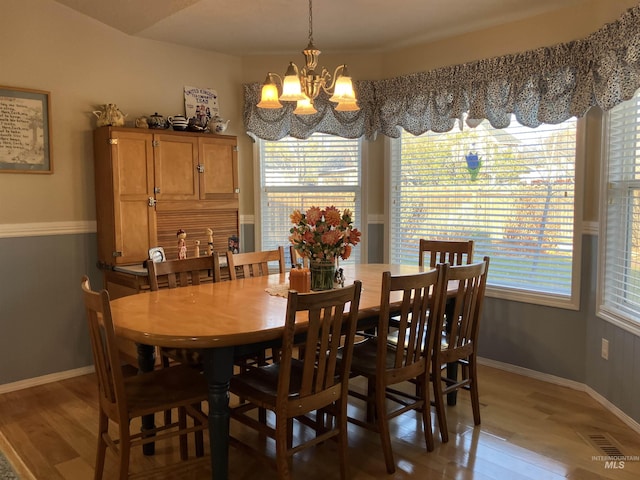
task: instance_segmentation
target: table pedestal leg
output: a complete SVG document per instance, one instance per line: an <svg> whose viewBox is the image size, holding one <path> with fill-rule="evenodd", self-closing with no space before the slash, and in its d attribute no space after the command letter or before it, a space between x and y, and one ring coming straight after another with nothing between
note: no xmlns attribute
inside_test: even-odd
<svg viewBox="0 0 640 480"><path fill-rule="evenodd" d="M229 430L229 381L233 373L233 358L234 352L233 347L222 347L224 348L203 349L204 372L208 383L208 395L209 411L208 415L212 478L216 480L226 480L228 476Z"/></svg>
<svg viewBox="0 0 640 480"><path fill-rule="evenodd" d="M140 344L136 344L137 346L139 373L150 372L154 370L155 362L155 347L150 345ZM141 432L148 430L154 429L155 427L154 415L144 415L141 420ZM144 455L154 455L155 451L155 443L147 443L142 446Z"/></svg>

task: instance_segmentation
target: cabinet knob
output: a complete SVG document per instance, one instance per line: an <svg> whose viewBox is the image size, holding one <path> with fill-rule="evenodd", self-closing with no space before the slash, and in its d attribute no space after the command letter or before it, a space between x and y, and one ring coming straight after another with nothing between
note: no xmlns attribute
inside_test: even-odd
<svg viewBox="0 0 640 480"><path fill-rule="evenodd" d="M157 204L157 200L155 198L151 197L149 197L148 204L149 207L153 207Z"/></svg>
<svg viewBox="0 0 640 480"><path fill-rule="evenodd" d="M205 166L201 164L197 165L197 171L200 173L204 173L205 171Z"/></svg>

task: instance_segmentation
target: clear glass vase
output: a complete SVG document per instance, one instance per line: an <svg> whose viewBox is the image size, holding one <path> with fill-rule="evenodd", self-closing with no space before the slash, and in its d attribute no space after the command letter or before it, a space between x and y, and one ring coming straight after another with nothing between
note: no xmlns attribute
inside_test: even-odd
<svg viewBox="0 0 640 480"><path fill-rule="evenodd" d="M310 262L311 282L311 290L328 290L333 289L334 285L335 269L335 261L331 260L317 260Z"/></svg>

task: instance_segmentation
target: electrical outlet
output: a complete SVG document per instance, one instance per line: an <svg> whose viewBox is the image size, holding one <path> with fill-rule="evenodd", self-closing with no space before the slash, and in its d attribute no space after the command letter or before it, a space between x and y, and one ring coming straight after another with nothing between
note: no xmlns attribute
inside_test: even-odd
<svg viewBox="0 0 640 480"><path fill-rule="evenodd" d="M608 339L602 338L601 347L601 355L603 359L608 360L609 354L609 343Z"/></svg>

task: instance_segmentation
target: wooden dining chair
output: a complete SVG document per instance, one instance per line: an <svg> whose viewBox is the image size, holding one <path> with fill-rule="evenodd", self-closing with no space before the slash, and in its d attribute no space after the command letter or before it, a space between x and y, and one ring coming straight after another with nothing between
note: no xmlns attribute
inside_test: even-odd
<svg viewBox="0 0 640 480"><path fill-rule="evenodd" d="M447 263L452 266L472 263L473 259L474 244L473 240L464 240L459 241L451 240L423 239L419 239L419 255L418 260L419 266L425 266L425 256L428 260L427 265L433 269L437 263ZM457 377L457 366L455 363L448 366L448 372L450 376ZM456 393L455 391L448 394L448 405L456 405ZM445 307L445 315L448 319L451 315L451 308L452 304L447 303Z"/></svg>
<svg viewBox="0 0 640 480"><path fill-rule="evenodd" d="M284 274L286 268L285 263L284 248L281 246L274 250L240 253L233 253L227 250L227 263L231 280L268 275L270 274L270 264L277 264L278 272ZM256 365L263 365L270 359L265 351L252 355L247 355L236 358L236 362L242 369L246 369ZM273 350L271 357L273 357Z"/></svg>
<svg viewBox="0 0 640 480"><path fill-rule="evenodd" d="M448 441L448 432L443 395L462 389L470 391L474 422L475 426L481 424L477 374L477 346L479 326L484 299L489 265L489 257L484 257L483 262L447 267L445 276L449 286L449 308L452 314L442 326L437 336L441 341L437 342L433 351L431 379L434 390L434 400L441 438L443 443ZM460 374L453 377L446 367L451 364L461 365Z"/></svg>
<svg viewBox="0 0 640 480"><path fill-rule="evenodd" d="M109 294L106 290L92 291L88 277L84 276L81 283L98 383L99 403L98 441L94 479L102 480L107 446L111 449L118 458L118 480L143 477L151 478L163 472L174 472L180 468L192 468L197 465L206 465L210 460L205 456L188 458L187 435L192 432L201 432L207 428L208 422L200 407L208 396L207 382L199 372L187 366L181 365L125 377L121 369L121 362L111 315ZM180 461L148 469L143 472L131 473L129 468L131 448L176 436L180 437ZM136 418L173 408L177 408L179 413L177 422L136 433L131 433L131 421ZM193 418L193 426L188 425L187 417Z"/></svg>
<svg viewBox="0 0 640 480"><path fill-rule="evenodd" d="M271 457L265 457L263 448L256 450L234 438L231 443L275 463L279 479L290 479L291 456L299 451L325 441L330 438L337 438L339 445L340 474L342 479L347 478L347 410L348 382L362 283L356 280L353 285L338 289L302 294L289 290L281 355L274 363L246 371L233 377L230 382L230 392L248 401L231 408L231 418L240 422L275 440L276 446L275 460ZM294 444L292 429L294 419L313 428L312 435L301 438L299 443ZM275 413L275 426L256 420L249 412L256 408L264 408ZM295 338L304 324L306 330L303 358L294 358L294 350L300 339ZM321 424L306 415L322 410L330 420ZM338 361L338 351L342 353L342 362Z"/></svg>
<svg viewBox="0 0 640 480"><path fill-rule="evenodd" d="M220 282L220 268L219 255L214 251L212 255L176 260L170 260L159 262L147 261L147 267L150 287L150 291L157 291L164 285L170 289L192 285L199 285L204 282ZM162 363L166 368L171 360L194 365L201 365L201 360L199 352L193 349L188 349L161 347L160 352Z"/></svg>
<svg viewBox="0 0 640 480"><path fill-rule="evenodd" d="M392 276L390 272L383 273L378 332L388 332L390 316L396 310L398 327L395 331L395 344L389 342L386 333L371 337L355 345L351 367L352 376L364 376L367 380L366 394L350 388L349 395L365 401L366 411L364 418L349 417L350 422L379 433L387 471L393 474L395 467L389 429L389 420L411 410L417 410L421 413L427 450L432 451L434 447L431 419L428 380L431 356L442 321L446 287L442 272L446 266L440 265L430 271L416 274ZM413 379L420 385L415 394L410 394L396 387ZM391 305L399 301L399 309L392 309ZM396 348L401 344L405 348Z"/></svg>
<svg viewBox="0 0 640 480"><path fill-rule="evenodd" d="M147 268L149 277L150 289L155 291L165 285L169 288L173 288L210 282L217 282L221 280L219 255L215 251L210 255L177 260L168 260L160 262L147 261Z"/></svg>
<svg viewBox="0 0 640 480"><path fill-rule="evenodd" d="M462 241L449 241L437 240L419 239L419 266L425 266L425 255L429 260L427 265L433 269L438 263L448 263L451 265L459 265L472 263L473 258L474 240Z"/></svg>
<svg viewBox="0 0 640 480"><path fill-rule="evenodd" d="M246 278L267 275L270 273L269 268L269 264L277 263L278 273L285 273L286 267L284 253L284 248L281 246L274 250L240 253L227 252L227 263L231 280L235 280L239 278Z"/></svg>

